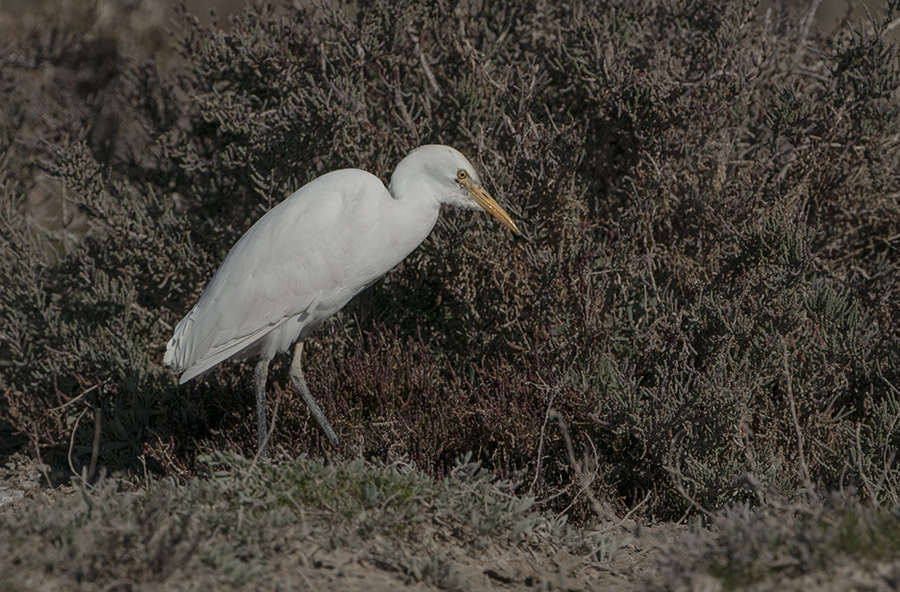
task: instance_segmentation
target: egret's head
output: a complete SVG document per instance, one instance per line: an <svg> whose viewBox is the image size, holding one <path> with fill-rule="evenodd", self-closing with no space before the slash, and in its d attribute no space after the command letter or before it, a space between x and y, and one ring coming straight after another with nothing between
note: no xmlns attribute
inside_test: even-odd
<svg viewBox="0 0 900 592"><path fill-rule="evenodd" d="M471 163L459 152L451 147L440 145L426 145L413 150L397 167L392 178L392 188L399 182L403 184L414 181L427 184L439 202L461 207L474 209L480 206L513 232L519 233L518 229L507 212L493 199L481 185L478 175Z"/></svg>

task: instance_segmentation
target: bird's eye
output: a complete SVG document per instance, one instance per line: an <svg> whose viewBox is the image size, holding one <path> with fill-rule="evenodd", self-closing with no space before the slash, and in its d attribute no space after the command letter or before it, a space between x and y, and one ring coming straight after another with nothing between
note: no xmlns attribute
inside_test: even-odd
<svg viewBox="0 0 900 592"><path fill-rule="evenodd" d="M468 173L464 170L463 169L459 169L457 173L457 177L460 181L464 180L468 177Z"/></svg>

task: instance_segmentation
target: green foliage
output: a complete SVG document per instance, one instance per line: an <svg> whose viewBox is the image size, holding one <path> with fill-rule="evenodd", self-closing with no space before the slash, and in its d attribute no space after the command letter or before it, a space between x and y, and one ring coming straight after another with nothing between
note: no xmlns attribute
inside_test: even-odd
<svg viewBox="0 0 900 592"><path fill-rule="evenodd" d="M594 569L603 565L596 550L601 545L617 547L619 540L567 526L564 520L544 517L531 511L531 501L513 496L512 484L498 481L474 463L459 463L448 477L438 482L403 461L384 463L356 459L332 463L305 458L262 466L237 457L216 453L200 459L209 467L210 477L183 484L170 477L133 492L126 483L104 478L94 487L79 486L72 497L29 505L16 514L5 512L0 517L0 589L21 589L30 579L102 587L124 582L151 590L178 584L195 589L219 589L234 586L272 589L308 570L320 548L325 556L337 549L359 562L404 575L408 582L425 582L443 589L467 589L472 585L458 569L466 554L482 555L487 545L529 558L535 553L569 551ZM438 554L441 548L431 541L434 536L455 541L466 552L454 558Z"/></svg>
<svg viewBox="0 0 900 592"><path fill-rule="evenodd" d="M763 581L772 582L846 564L853 560L870 562L895 558L900 550L900 516L896 510L863 505L848 495L834 495L826 499L807 503L773 504L763 510L737 505L716 515L710 528L695 528L683 535L683 544L664 549L666 569L654 576L657 589L678 589L698 573L706 572L718 580L726 590L742 589Z"/></svg>
<svg viewBox="0 0 900 592"><path fill-rule="evenodd" d="M74 442L73 463L87 465L93 429L81 414L99 407L101 464L137 467L141 452L160 470L186 477L195 471L196 446L253 451L247 368L233 364L178 390L160 364L164 344L232 244L263 212L305 182L328 170L354 165L385 177L408 150L428 141L452 144L473 159L490 189L524 229L525 240L513 239L486 216L448 211L431 236L410 258L316 333L307 349L307 380L345 443L381 459L398 450L440 477L467 451L500 475L528 474L533 490L581 518L591 508L573 463L589 471L594 492L626 508L647 497L640 511L657 519L759 499L747 477L777 492L855 485L863 497L896 503L900 367L900 262L898 52L884 37L890 20L813 35L783 10L758 17L755 4L738 1L677 6L664 1L566 4L499 2L478 6L411 2L370 2L357 9L250 6L224 24L204 24L182 10L170 62L160 62L149 48L117 42L121 31L87 32L77 21L52 20L49 35L28 35L2 58L2 242L0 310L0 414L44 450ZM277 373L269 413L279 408L273 442L289 455L320 454L326 445L286 379ZM35 193L73 215L52 227L32 205ZM43 96L40 115L28 97Z"/></svg>

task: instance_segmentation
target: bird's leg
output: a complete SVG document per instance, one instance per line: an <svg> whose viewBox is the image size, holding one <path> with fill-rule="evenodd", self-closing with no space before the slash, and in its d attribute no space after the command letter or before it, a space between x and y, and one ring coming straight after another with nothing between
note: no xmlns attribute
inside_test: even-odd
<svg viewBox="0 0 900 592"><path fill-rule="evenodd" d="M311 394L306 384L304 376L302 372L301 365L303 342L299 340L295 347L294 354L290 369L290 375L296 387L319 425L332 444L336 446L339 444L339 439L330 425L328 421Z"/></svg>
<svg viewBox="0 0 900 592"><path fill-rule="evenodd" d="M254 369L257 413L258 445L259 455L261 459L268 459L268 439L266 415L266 387L268 368L270 360L261 358Z"/></svg>

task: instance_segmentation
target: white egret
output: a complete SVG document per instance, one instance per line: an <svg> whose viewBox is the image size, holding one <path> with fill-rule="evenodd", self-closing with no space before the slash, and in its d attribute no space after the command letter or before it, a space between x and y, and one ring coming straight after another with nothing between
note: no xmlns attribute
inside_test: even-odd
<svg viewBox="0 0 900 592"><path fill-rule="evenodd" d="M163 362L181 375L179 385L202 374L227 359L260 355L255 370L255 385L259 455L268 456L266 418L266 384L270 360L296 342L290 370L291 378L323 431L334 445L338 443L337 436L308 389L301 368L303 341L311 331L406 257L428 236L437 220L442 203L471 209L480 206L513 232L519 232L509 215L482 187L474 167L460 152L448 146L426 145L411 152L396 166L388 189L376 176L358 169L336 170L313 180L266 213L237 241L190 312L181 320L167 346Z"/></svg>

